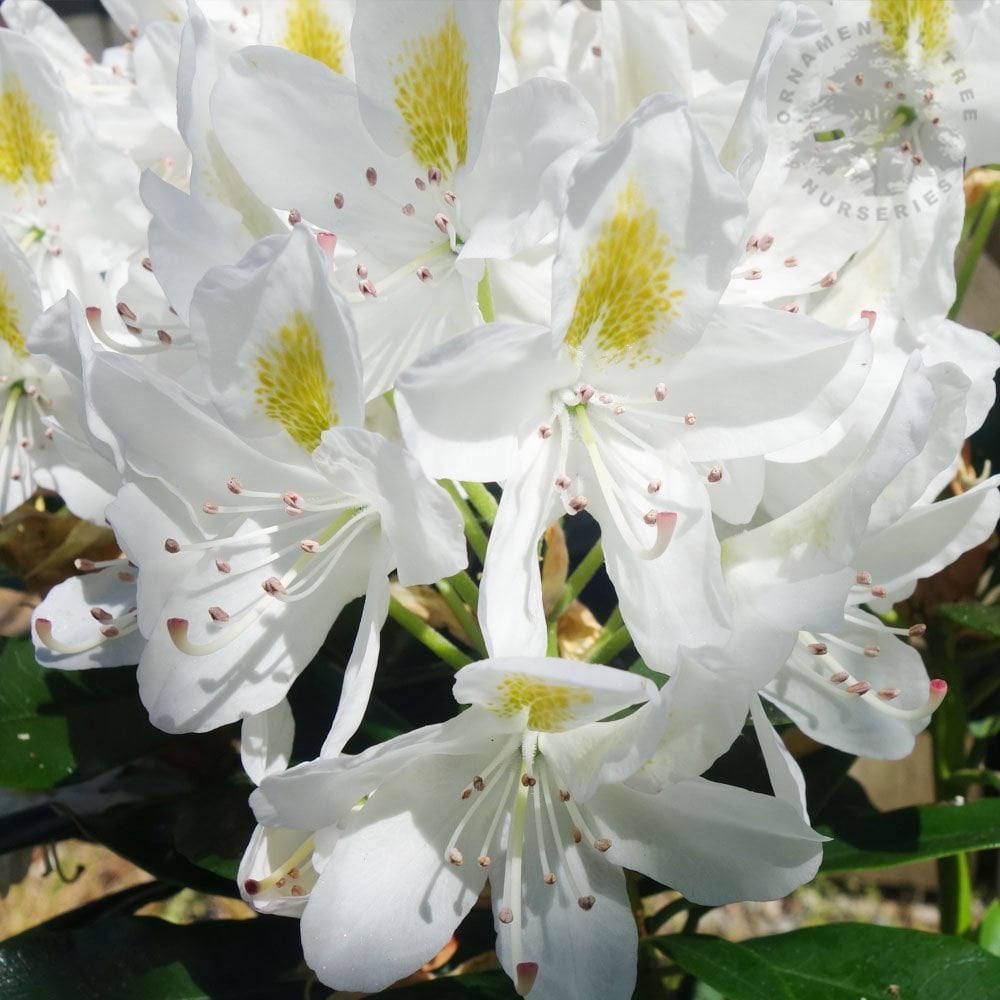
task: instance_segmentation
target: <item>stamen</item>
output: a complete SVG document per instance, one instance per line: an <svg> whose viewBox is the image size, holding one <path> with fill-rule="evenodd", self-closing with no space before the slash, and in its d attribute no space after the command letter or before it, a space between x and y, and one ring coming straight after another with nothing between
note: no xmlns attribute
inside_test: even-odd
<svg viewBox="0 0 1000 1000"><path fill-rule="evenodd" d="M507 898L513 924L511 934L511 960L516 969L522 962L523 949L522 930L522 870L525 822L531 786L522 782L527 774L528 763L526 757L526 747L522 746L522 759L520 771L521 783L517 788L509 836L504 879L504 894Z"/></svg>
<svg viewBox="0 0 1000 1000"><path fill-rule="evenodd" d="M658 512L656 516L657 537L650 548L643 547L626 519L617 498L616 486L604 462L585 407L579 406L570 411L576 416L583 441L590 457L598 482L612 518L622 537L633 551L642 559L655 559L666 550L676 525L676 512ZM571 509L574 502L570 501Z"/></svg>
<svg viewBox="0 0 1000 1000"><path fill-rule="evenodd" d="M92 640L85 640L79 643L66 643L55 638L52 632L52 620L45 618L36 618L34 624L36 636L42 644L53 652L62 655L73 655L89 651L103 645L105 640L121 637L137 630L136 616L134 611L119 619L113 624L104 625L99 631L99 637Z"/></svg>
<svg viewBox="0 0 1000 1000"><path fill-rule="evenodd" d="M277 868L269 875L261 879L248 878L244 881L243 886L246 893L251 896L255 896L268 889L273 888L283 889L286 884L286 879L290 878L297 883L302 877L302 869L306 867L312 867L312 856L314 845L313 837L310 837L294 852L290 858ZM297 896L304 895L305 891L298 885L291 887L290 894Z"/></svg>
<svg viewBox="0 0 1000 1000"><path fill-rule="evenodd" d="M154 353L162 351L164 346L159 340L156 344L146 344L140 345L123 343L111 337L103 327L101 309L97 307L87 307L85 311L87 321L96 339L110 349L119 353L136 355ZM125 306L129 313L132 311ZM123 302L120 306L124 306Z"/></svg>
<svg viewBox="0 0 1000 1000"><path fill-rule="evenodd" d="M538 964L534 962L521 962L516 966L515 987L518 994L523 997L528 995L535 983L538 971Z"/></svg>

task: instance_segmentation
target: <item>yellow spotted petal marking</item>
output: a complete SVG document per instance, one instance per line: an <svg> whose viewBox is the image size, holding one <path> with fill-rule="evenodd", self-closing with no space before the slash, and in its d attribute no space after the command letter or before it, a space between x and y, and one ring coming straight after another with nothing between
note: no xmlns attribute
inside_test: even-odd
<svg viewBox="0 0 1000 1000"><path fill-rule="evenodd" d="M334 383L327 375L318 334L312 320L300 311L295 311L288 323L266 337L261 351L256 358L257 386L255 392L257 403L268 417L278 422L299 445L311 452L318 446L323 432L339 422L332 398Z"/></svg>
<svg viewBox="0 0 1000 1000"><path fill-rule="evenodd" d="M871 0L870 15L872 19L880 22L886 36L886 44L900 56L905 56L911 39L918 40L926 55L932 58L943 54L948 41L951 4L948 0Z"/></svg>
<svg viewBox="0 0 1000 1000"><path fill-rule="evenodd" d="M418 163L427 168L439 168L447 178L466 160L468 150L469 72L467 44L460 30L455 10L450 8L438 33L407 41L398 61L400 68L393 78L396 94L395 104L407 126L411 150Z"/></svg>
<svg viewBox="0 0 1000 1000"><path fill-rule="evenodd" d="M323 63L335 72L343 74L343 56L346 42L343 35L323 10L319 0L295 0L289 6L286 17L286 31L281 44L288 49L303 54Z"/></svg>
<svg viewBox="0 0 1000 1000"><path fill-rule="evenodd" d="M648 340L676 315L683 290L670 288L671 267L676 259L668 254L669 238L659 229L656 209L647 202L635 179L628 182L618 197L614 214L601 224L598 238L587 249L583 263L576 306L564 340L572 350L579 351L587 338L593 336L600 361L611 364L626 362L632 367L641 362L655 364L662 359L650 355Z"/></svg>
<svg viewBox="0 0 1000 1000"><path fill-rule="evenodd" d="M526 0L513 0L511 15L511 22L509 36L509 43L512 54L515 60L521 59L524 33L524 10Z"/></svg>
<svg viewBox="0 0 1000 1000"><path fill-rule="evenodd" d="M527 727L535 731L550 732L559 731L575 718L574 707L592 703L593 697L586 689L573 686L551 684L523 674L512 674L496 687L501 700L498 705L491 706L503 719L512 717L528 708Z"/></svg>
<svg viewBox="0 0 1000 1000"><path fill-rule="evenodd" d="M7 72L3 79L3 91L0 97L0 177L11 184L21 184L29 174L37 185L52 181L56 162L57 140L53 131L46 127L41 111L28 95L15 74Z"/></svg>
<svg viewBox="0 0 1000 1000"><path fill-rule="evenodd" d="M20 328L21 319L20 312L15 304L13 296L4 278L0 274L0 339L8 345L16 357L26 357L28 353Z"/></svg>

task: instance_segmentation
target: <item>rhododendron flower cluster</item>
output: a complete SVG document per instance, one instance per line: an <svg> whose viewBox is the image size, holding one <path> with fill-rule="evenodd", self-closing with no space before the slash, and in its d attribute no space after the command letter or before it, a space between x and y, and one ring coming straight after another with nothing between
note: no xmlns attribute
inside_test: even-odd
<svg viewBox="0 0 1000 1000"><path fill-rule="evenodd" d="M305 961L335 990L382 990L436 956L488 885L501 964L521 996L629 998L635 981L637 934L623 870L647 876L700 904L781 897L817 873L825 838L811 829L800 769L773 725L790 719L815 740L856 755L904 757L947 692L913 647L927 626L888 614L918 583L991 535L1000 509L996 478L969 476L960 451L991 409L998 344L950 319L965 167L1000 160L995 52L1000 6L951 3L715 3L615 0L591 6L509 0L296 0L106 3L131 41L94 62L41 3L5 0L0 38L0 468L4 514L47 486L78 516L112 526L123 558L84 565L36 608L32 628L40 663L66 671L137 663L139 694L154 726L178 734L238 723L258 826L240 866L240 892L254 908L300 917ZM451 717L348 754L379 678L382 629L390 616L457 671ZM339 697L320 707L331 728L318 758L290 765L296 720L286 696L339 621L352 623ZM703 777L748 724L756 730L765 793ZM602 566L613 594L583 647L568 642L560 624ZM551 569L563 537L593 545L560 575ZM417 614L431 593L450 610L449 636ZM937 499L959 469L965 488Z"/></svg>

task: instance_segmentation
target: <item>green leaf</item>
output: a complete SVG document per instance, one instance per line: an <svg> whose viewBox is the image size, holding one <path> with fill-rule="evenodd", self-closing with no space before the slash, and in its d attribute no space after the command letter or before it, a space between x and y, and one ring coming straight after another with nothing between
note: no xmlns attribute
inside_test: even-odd
<svg viewBox="0 0 1000 1000"><path fill-rule="evenodd" d="M710 985L730 1000L794 1000L795 996L785 984L779 972L743 945L710 936L678 934L655 940L656 945L664 950L684 969Z"/></svg>
<svg viewBox="0 0 1000 1000"><path fill-rule="evenodd" d="M43 669L35 663L32 643L26 639L7 639L0 654L0 785L25 790L45 790L74 772L75 759L69 746L67 721L64 717L40 715L40 709L52 700L43 675Z"/></svg>
<svg viewBox="0 0 1000 1000"><path fill-rule="evenodd" d="M842 819L829 828L820 827L820 831L834 836L834 841L825 845L822 869L825 873L864 870L896 866L919 860L933 859L970 851L992 849L1000 846L1000 799L990 798L958 806L946 805L918 806Z"/></svg>
<svg viewBox="0 0 1000 1000"><path fill-rule="evenodd" d="M1000 637L1000 605L983 605L968 603L941 604L938 609L942 616L962 626L996 637Z"/></svg>
<svg viewBox="0 0 1000 1000"><path fill-rule="evenodd" d="M304 992L298 922L275 917L241 921L213 921L181 927L150 917L113 918L79 929L59 930L44 925L0 943L0 994L6 1000L51 1000L68 996L78 1000L106 1000L110 998L140 998L150 1000L301 1000Z"/></svg>
<svg viewBox="0 0 1000 1000"><path fill-rule="evenodd" d="M1000 957L1000 900L994 900L987 909L981 922L978 932L978 942L981 947L992 954Z"/></svg>
<svg viewBox="0 0 1000 1000"><path fill-rule="evenodd" d="M168 737L151 725L138 699L133 668L65 672L43 668L36 663L31 640L20 638L1 640L0 657L0 786L25 790L47 790L71 776L78 780L95 776L167 741Z"/></svg>
<svg viewBox="0 0 1000 1000"><path fill-rule="evenodd" d="M238 897L235 877L239 859L253 831L254 820L247 804L249 788L239 789L217 786L209 789L196 790L158 801L146 801L120 806L97 816L77 817L77 822L87 836L100 842L163 881L192 888L204 893ZM219 801L216 809L207 805L214 795Z"/></svg>
<svg viewBox="0 0 1000 1000"><path fill-rule="evenodd" d="M655 940L656 945L671 955L677 963L731 1000L872 1000L896 995L903 999L994 996L1000 977L1000 960L976 945L958 938L905 929L846 923L804 929L736 944L718 938L698 935L675 935Z"/></svg>

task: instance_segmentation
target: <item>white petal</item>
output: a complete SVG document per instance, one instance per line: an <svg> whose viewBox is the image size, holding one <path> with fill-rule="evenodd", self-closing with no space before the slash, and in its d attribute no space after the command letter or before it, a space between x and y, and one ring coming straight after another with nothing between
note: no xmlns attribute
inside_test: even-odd
<svg viewBox="0 0 1000 1000"><path fill-rule="evenodd" d="M537 731L555 733L608 717L624 709L644 702L656 694L656 688L648 679L623 671L595 664L554 658L499 657L464 666L455 677L454 696L460 704L480 705L505 718L515 717L524 710L528 711L527 728Z"/></svg>
<svg viewBox="0 0 1000 1000"><path fill-rule="evenodd" d="M598 367L644 368L687 349L701 334L729 278L743 227L745 200L735 181L719 164L695 122L679 99L658 95L646 100L614 137L581 158L572 175L570 194L560 230L560 248L554 266L553 324L556 337Z"/></svg>
<svg viewBox="0 0 1000 1000"><path fill-rule="evenodd" d="M242 766L251 780L258 786L267 774L279 772L287 768L294 738L294 719L287 699L282 699L277 704L263 712L248 716L242 721L240 750Z"/></svg>
<svg viewBox="0 0 1000 1000"><path fill-rule="evenodd" d="M326 432L313 458L317 467L346 494L377 510L383 531L389 540L399 579L404 586L432 582L455 573L467 565L467 555L460 514L448 494L426 476L408 451L372 432L345 427Z"/></svg>
<svg viewBox="0 0 1000 1000"><path fill-rule="evenodd" d="M751 700L750 708L754 727L764 758L772 788L776 797L790 804L797 809L804 822L809 821L806 803L806 794L804 778L801 771L768 718L759 697L755 695Z"/></svg>
<svg viewBox="0 0 1000 1000"><path fill-rule="evenodd" d="M780 311L723 306L717 310L703 336L693 348L666 368L667 399L663 402L672 414L694 413L698 421L678 435L692 459L714 460L770 453L823 432L855 397L866 376L873 349L863 320L850 331L832 329L803 316ZM781 393L773 390L780 383Z"/></svg>
<svg viewBox="0 0 1000 1000"><path fill-rule="evenodd" d="M796 26L796 7L790 3L781 3L768 23L743 100L719 156L721 164L737 178L743 191L749 193L767 152L769 122L767 101L770 72L786 40Z"/></svg>
<svg viewBox="0 0 1000 1000"><path fill-rule="evenodd" d="M738 900L759 900L780 898L815 875L822 857L821 838L802 821L794 807L772 797L696 779L669 786L653 797L622 786L604 786L591 799L592 812L599 815L612 843L607 858L677 889L693 902L711 906Z"/></svg>
<svg viewBox="0 0 1000 1000"><path fill-rule="evenodd" d="M389 588L387 575L391 567L391 556L387 540L383 538L373 556L363 611L351 655L345 668L337 711L330 730L322 746L321 755L332 757L340 753L347 742L357 731L361 724L370 699L380 647L380 632L388 613L389 603Z"/></svg>
<svg viewBox="0 0 1000 1000"><path fill-rule="evenodd" d="M880 653L874 659L827 642L829 653L815 657L802 642L795 649L789 662L763 690L763 695L779 707L806 733L818 741L851 754L881 759L897 759L907 755L913 748L915 735L928 725L929 715L917 720L899 719L879 710L878 690L892 688L901 692L897 698L886 701L886 707L910 711L927 703L929 692L927 672L919 652L890 634L880 638L877 631L845 625L837 633L838 637L862 647L879 639ZM832 684L829 679L836 669L847 670L856 681L869 681L872 691L863 697L851 694L841 685ZM852 615L869 621L876 629L879 621L856 609Z"/></svg>
<svg viewBox="0 0 1000 1000"><path fill-rule="evenodd" d="M318 445L322 432L332 425L359 426L363 420L362 376L353 322L346 302L330 289L319 249L305 226L298 226L284 236L257 243L237 265L212 269L195 289L191 307L191 332L222 417L239 435L253 439L258 447L280 456L296 445L310 452Z"/></svg>
<svg viewBox="0 0 1000 1000"><path fill-rule="evenodd" d="M577 1000L581 997L599 997L609 1000L626 1000L631 996L635 980L637 933L621 868L596 851L582 847L576 851L579 892L596 897L591 910L582 910L568 883L565 871L558 869L556 885L545 884L536 853L527 851L523 895L523 961L538 963L537 979L530 994L557 1000ZM497 954L507 974L516 981L511 944L512 925L497 921ZM501 902L494 897L494 913Z"/></svg>
<svg viewBox="0 0 1000 1000"><path fill-rule="evenodd" d="M563 472L558 467L557 433L545 441L536 435L524 444L518 456L518 463L507 479L491 533L480 588L479 616L489 652L494 656L543 656L547 646L547 628L542 600L538 545L544 529L558 518L561 507L554 485L555 477Z"/></svg>
<svg viewBox="0 0 1000 1000"><path fill-rule="evenodd" d="M454 338L423 356L397 379L395 400L404 435L430 476L480 482L503 481L509 476L518 448L518 439L527 427L536 428L548 418L552 410L551 393L571 381L575 370L562 353L552 349L550 330L522 324L489 324Z"/></svg>
<svg viewBox="0 0 1000 1000"><path fill-rule="evenodd" d="M371 5L360 4L354 20L351 37L362 113L367 128L386 152L394 156L409 150L421 167L441 169L447 181L462 164L471 167L478 155L497 78L500 44L497 0L472 4L427 0L417 5L398 0Z"/></svg>
<svg viewBox="0 0 1000 1000"><path fill-rule="evenodd" d="M591 108L574 89L552 80L536 79L498 95L493 103L484 136L482 152L472 172L457 185L464 217L475 220L463 247L463 257L506 258L523 249L531 248L555 228L563 205L568 177L583 147L595 140L596 124Z"/></svg>
<svg viewBox="0 0 1000 1000"><path fill-rule="evenodd" d="M994 477L961 494L933 504L917 506L894 524L865 539L858 552L857 565L872 572L875 583L885 586L895 601L908 597L917 579L930 576L949 565L963 553L986 540L993 533L1000 511L1000 495L996 490L1000 477Z"/></svg>
<svg viewBox="0 0 1000 1000"><path fill-rule="evenodd" d="M359 811L350 815L314 890L301 922L304 957L322 981L333 988L373 992L384 988L432 958L446 944L457 925L476 901L486 878L486 870L472 860L460 867L448 863L444 853L462 815L460 793L475 771L475 758L435 758L416 762L379 787Z"/></svg>
<svg viewBox="0 0 1000 1000"><path fill-rule="evenodd" d="M118 666L137 663L146 642L137 628L127 633L122 625L123 636L106 640L100 632L101 622L95 620L90 609L97 608L116 619L129 617L129 612L136 607L136 587L134 573L123 559L118 565L69 578L53 588L32 614L33 622L40 618L50 621L53 635L56 641L67 646L90 646L76 653L59 653L38 641L35 628L35 654L39 663L45 666L71 670Z"/></svg>

